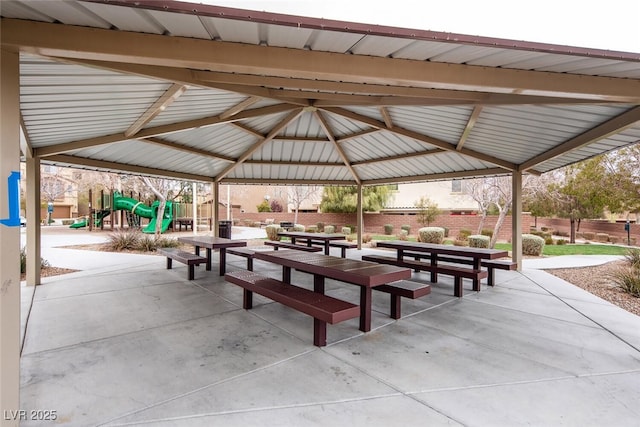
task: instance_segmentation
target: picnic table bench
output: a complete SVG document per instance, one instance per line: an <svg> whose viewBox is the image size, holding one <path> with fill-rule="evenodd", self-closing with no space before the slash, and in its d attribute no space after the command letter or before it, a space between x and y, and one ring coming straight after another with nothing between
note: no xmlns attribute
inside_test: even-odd
<svg viewBox="0 0 640 427"><path fill-rule="evenodd" d="M175 260L188 266L188 280L193 280L195 275L195 266L207 262L206 258L198 255L175 248L158 248L156 252L167 257L166 269L172 269L172 261Z"/></svg>
<svg viewBox="0 0 640 427"><path fill-rule="evenodd" d="M313 343L317 346L326 346L326 323L334 324L360 316L360 306L329 296L254 273L250 271L238 271L225 274L225 280L243 288L243 308L249 310L253 305L253 292L258 294L308 315L314 318L314 334Z"/></svg>
<svg viewBox="0 0 640 427"><path fill-rule="evenodd" d="M329 247L341 248L341 257L346 259L346 249L352 249L357 248L357 243L344 240L333 240L329 242ZM299 239L298 237L297 241L311 245L319 245L324 247L325 243L324 241L309 239Z"/></svg>
<svg viewBox="0 0 640 427"><path fill-rule="evenodd" d="M437 274L453 276L454 280L454 295L457 297L463 297L463 292L462 279L465 278L471 279L473 283L473 291L480 291L480 280L484 278L488 277L488 272L471 268L453 266L449 265L434 265L428 262L403 259L399 260L395 257L391 257L380 255L365 255L361 257L363 261L370 261L385 264L409 268L422 271L429 271L431 274L431 282L437 282Z"/></svg>
<svg viewBox="0 0 640 427"><path fill-rule="evenodd" d="M494 260L481 260L481 266L486 268L488 273L487 285L491 286L495 286L495 275L494 270L497 269L509 271L514 271L517 267L518 264L508 259L498 259ZM439 256L438 261L471 265L473 264L473 260L465 258L453 256ZM428 254L416 252L409 252L405 251L403 256L410 256L417 260L429 258Z"/></svg>
<svg viewBox="0 0 640 427"><path fill-rule="evenodd" d="M314 246L309 246L287 242L275 241L268 240L263 243L266 245L274 247L274 250L278 250L279 248L292 249L309 252L317 252L322 251L322 248Z"/></svg>
<svg viewBox="0 0 640 427"><path fill-rule="evenodd" d="M227 249L227 253L246 258L247 260L247 270L253 271L253 262L256 251L271 251L275 249L264 247L257 246L259 247L243 247L231 248Z"/></svg>
<svg viewBox="0 0 640 427"><path fill-rule="evenodd" d="M427 284L406 280L398 281L378 286L372 289L390 294L390 316L394 319L399 319L401 316L401 297L412 299L416 299L431 293L431 286Z"/></svg>

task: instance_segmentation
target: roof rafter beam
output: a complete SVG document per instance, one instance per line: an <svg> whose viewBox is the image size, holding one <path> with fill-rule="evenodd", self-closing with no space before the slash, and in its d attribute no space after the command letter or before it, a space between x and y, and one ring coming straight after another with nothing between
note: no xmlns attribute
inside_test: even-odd
<svg viewBox="0 0 640 427"><path fill-rule="evenodd" d="M466 141L477 121L482 111L483 107L481 106L476 106L470 116L468 120L464 130L456 146L456 151L461 151Z"/></svg>
<svg viewBox="0 0 640 427"><path fill-rule="evenodd" d="M183 94L187 89L186 85L174 84L161 96L125 131L123 136L129 138L136 134L141 128L150 122Z"/></svg>
<svg viewBox="0 0 640 427"><path fill-rule="evenodd" d="M268 165L295 166L312 167L343 167L345 163L327 162L305 162L283 161L275 161L271 160L267 161L257 160L247 160L243 163L248 164L252 164L261 165L259 164Z"/></svg>
<svg viewBox="0 0 640 427"><path fill-rule="evenodd" d="M145 142L164 147L174 150L185 152L189 154L197 155L233 163L235 159L230 157L224 156L219 155L208 151L184 145L175 143L168 141L156 137L140 138L139 141Z"/></svg>
<svg viewBox="0 0 640 427"><path fill-rule="evenodd" d="M340 156L348 170L349 170L357 184L360 185L361 184L361 180L354 168L351 165L350 159L349 159L341 145L337 142L335 138L332 130L328 122L322 113L314 109L313 113L318 120L324 132L332 143L334 147Z"/></svg>
<svg viewBox="0 0 640 427"><path fill-rule="evenodd" d="M90 169L107 170L113 170L143 175L174 178L182 180L204 182L211 182L211 177L200 175L184 173L162 169L152 168L134 165L86 158L81 158L70 155L59 154L47 157L45 163L62 164L69 164Z"/></svg>
<svg viewBox="0 0 640 427"><path fill-rule="evenodd" d="M26 125L22 113L20 113L20 126L22 130L24 136L24 140L20 137L20 148L25 158L34 158L34 152Z"/></svg>
<svg viewBox="0 0 640 427"><path fill-rule="evenodd" d="M400 160L415 157L419 157L437 154L445 152L440 148L436 149L410 153L405 153L393 156L390 156L351 163L353 167L387 161Z"/></svg>
<svg viewBox="0 0 640 427"><path fill-rule="evenodd" d="M262 185L266 184L287 186L296 185L320 185L351 186L355 185L355 181L341 180L309 179L296 180L286 179L270 179L236 178L225 178L220 181L220 184L245 184L249 185L256 184Z"/></svg>
<svg viewBox="0 0 640 427"><path fill-rule="evenodd" d="M229 118L248 108L262 99L261 97L252 96L230 108L226 111L220 114L220 118L225 119Z"/></svg>
<svg viewBox="0 0 640 427"><path fill-rule="evenodd" d="M192 120L171 124L147 128L140 131L135 135L135 138L145 138L182 131L193 128L215 125L223 123L228 123L248 118L258 117L264 115L282 113L297 107L286 104L279 104L277 105L245 111L237 114L231 118L223 119L218 116ZM36 149L36 155L41 157L53 155L100 145L121 142L129 139L122 133L103 136L43 147Z"/></svg>
<svg viewBox="0 0 640 427"><path fill-rule="evenodd" d="M611 135L622 131L627 128L633 126L640 121L640 105L628 110L623 113L604 122L575 137L570 139L548 151L537 156L519 165L518 170L525 171L537 165L573 150L577 149Z"/></svg>
<svg viewBox="0 0 640 427"><path fill-rule="evenodd" d="M291 112L273 128L271 130L266 136L253 145L238 158L234 164L230 165L221 172L214 180L218 182L249 158L251 155L266 143L273 139L276 135L303 112L303 108L298 108Z"/></svg>
<svg viewBox="0 0 640 427"><path fill-rule="evenodd" d="M387 128L384 122L341 108L324 108L323 110L362 122L376 128L381 129L428 144L449 151L455 152L457 148L453 144L413 131L399 127L395 127L391 129ZM505 169L512 171L516 169L516 165L512 163L482 153L463 148L457 152L476 159L492 163Z"/></svg>
<svg viewBox="0 0 640 427"><path fill-rule="evenodd" d="M178 37L172 37L170 43L165 35L148 34L3 18L0 37L3 47L17 48L21 51L40 55L175 67L272 76L372 84L386 84L391 82L397 85L441 89L467 90L507 94L512 93L543 96L568 97L636 104L640 104L640 87L634 79L580 75L467 65L359 55L347 55L339 53L243 44Z"/></svg>
<svg viewBox="0 0 640 427"><path fill-rule="evenodd" d="M484 176L504 175L508 173L505 169L499 168L490 168L490 169L456 172L452 172L433 174L417 175L413 176L389 178L382 179L368 180L364 181L362 185L380 185L402 183L412 182L431 181L456 179L469 178Z"/></svg>
<svg viewBox="0 0 640 427"><path fill-rule="evenodd" d="M250 97L267 98L275 99L281 102L288 103L298 106L305 106L309 104L306 98L302 99L298 96L291 98L283 97L284 93L275 91L264 87L260 87L252 85L230 84L210 82L195 79L193 70L155 65L132 64L107 61L49 56L49 58L61 62L86 66L117 72L130 74L173 82L181 84L244 94Z"/></svg>

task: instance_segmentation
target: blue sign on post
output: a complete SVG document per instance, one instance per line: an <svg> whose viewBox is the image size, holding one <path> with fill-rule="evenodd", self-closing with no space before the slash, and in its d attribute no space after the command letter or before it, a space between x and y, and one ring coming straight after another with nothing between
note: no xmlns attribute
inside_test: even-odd
<svg viewBox="0 0 640 427"><path fill-rule="evenodd" d="M8 204L9 218L0 219L0 224L11 227L20 227L19 202L19 185L20 173L13 170L7 179L8 191Z"/></svg>

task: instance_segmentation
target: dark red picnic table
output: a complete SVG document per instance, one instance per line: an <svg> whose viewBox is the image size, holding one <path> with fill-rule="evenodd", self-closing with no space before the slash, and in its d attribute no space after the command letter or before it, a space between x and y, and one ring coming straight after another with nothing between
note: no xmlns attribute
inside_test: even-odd
<svg viewBox="0 0 640 427"><path fill-rule="evenodd" d="M291 268L314 275L314 291L324 294L324 286L326 278L360 286L360 330L364 332L371 331L372 289L377 286L397 281L411 278L411 269L358 260L337 257L316 253L310 253L290 250L267 252L256 252L253 257L266 261L281 265L283 269L283 282L291 283Z"/></svg>

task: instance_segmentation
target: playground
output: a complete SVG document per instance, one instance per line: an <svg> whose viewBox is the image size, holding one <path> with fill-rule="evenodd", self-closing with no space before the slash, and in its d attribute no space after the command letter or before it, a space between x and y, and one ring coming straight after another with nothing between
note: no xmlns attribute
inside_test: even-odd
<svg viewBox="0 0 640 427"><path fill-rule="evenodd" d="M160 232L164 233L170 230L182 229L182 225L193 230L194 223L201 223L208 224L211 230L211 207L209 203L197 207L197 219L194 221L192 203L179 203L167 199L163 213L159 215L160 201L156 200L148 204L132 196L128 197L117 191L110 193L102 191L94 198L94 192L90 190L89 195L90 214L78 218L68 227L74 229L87 228L91 229L95 228L104 229L105 225L122 228L132 228L139 229L145 233L154 234L160 222Z"/></svg>

